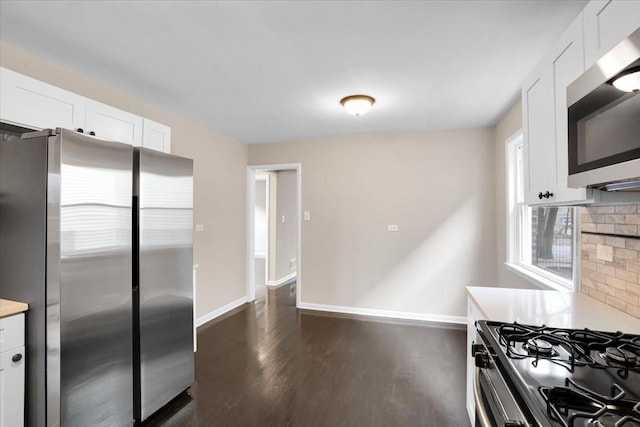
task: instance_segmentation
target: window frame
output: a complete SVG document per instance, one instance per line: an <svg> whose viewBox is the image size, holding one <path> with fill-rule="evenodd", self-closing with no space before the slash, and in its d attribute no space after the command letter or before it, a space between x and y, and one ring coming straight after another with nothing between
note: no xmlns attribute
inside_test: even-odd
<svg viewBox="0 0 640 427"><path fill-rule="evenodd" d="M579 241L580 229L580 209L574 207L572 279L570 280L524 261L531 260L531 240L532 236L530 220L532 207L527 205L524 199L524 174L520 178L522 183L521 194L518 194L518 179L516 172L517 150L519 145L524 152L524 139L522 130L519 130L505 141L506 201L506 258L505 265L508 269L531 282L539 288L574 292L578 290L579 277L580 251ZM524 173L523 164L519 170ZM528 233L523 232L528 229Z"/></svg>

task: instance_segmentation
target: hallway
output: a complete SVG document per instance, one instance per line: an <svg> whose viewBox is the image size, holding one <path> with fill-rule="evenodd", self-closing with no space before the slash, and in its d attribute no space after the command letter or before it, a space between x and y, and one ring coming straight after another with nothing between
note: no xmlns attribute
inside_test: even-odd
<svg viewBox="0 0 640 427"><path fill-rule="evenodd" d="M468 426L464 397L465 330L384 323L333 316L324 316L296 310L295 299L287 285L275 290L269 288L264 302L249 304L199 330L196 360L196 383L192 388L192 398L183 397L150 421L149 425L182 426Z"/></svg>

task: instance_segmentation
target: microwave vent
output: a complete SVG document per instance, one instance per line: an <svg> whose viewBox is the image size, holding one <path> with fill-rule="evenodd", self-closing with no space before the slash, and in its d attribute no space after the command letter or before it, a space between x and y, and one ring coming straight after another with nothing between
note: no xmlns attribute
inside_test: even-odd
<svg viewBox="0 0 640 427"><path fill-rule="evenodd" d="M635 179L616 182L594 186L592 187L599 190L617 192L640 192L640 178Z"/></svg>

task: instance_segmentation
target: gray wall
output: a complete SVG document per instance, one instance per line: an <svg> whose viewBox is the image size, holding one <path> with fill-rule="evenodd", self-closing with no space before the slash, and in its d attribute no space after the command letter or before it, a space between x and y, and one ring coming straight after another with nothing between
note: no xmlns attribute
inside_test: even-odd
<svg viewBox="0 0 640 427"><path fill-rule="evenodd" d="M277 174L277 198L276 221L276 280L281 279L291 274L296 272L296 268L289 268L289 260L297 258L297 229L298 219L296 199L296 187L297 175L296 171L279 171ZM284 215L284 223L282 220Z"/></svg>
<svg viewBox="0 0 640 427"><path fill-rule="evenodd" d="M302 274L301 302L355 308L399 311L429 315L466 316L466 285L495 282L496 272L495 246L494 159L494 128L483 128L393 135L359 136L287 143L249 145L249 164L302 163L302 211L311 211L311 221L302 221L302 254L299 263ZM399 232L387 232L387 224L398 224Z"/></svg>
<svg viewBox="0 0 640 427"><path fill-rule="evenodd" d="M312 211L312 221L303 223L302 246L304 269L303 302L435 314L464 315L464 286L472 284L498 284L506 286L529 286L528 282L504 269L505 249L505 211L504 140L521 127L521 110L519 101L495 128L338 138L319 141L248 146L198 124L5 43L0 43L0 65L68 90L171 126L173 153L194 159L194 221L205 225L205 230L194 235L194 262L199 264L197 316L202 316L245 295L246 175L247 155L250 164L303 163L303 210ZM386 224L398 224L400 231L392 234L386 231Z"/></svg>
<svg viewBox="0 0 640 427"><path fill-rule="evenodd" d="M67 90L170 126L172 130L171 153L194 159L194 224L205 224L204 231L194 233L194 263L200 265L197 275L197 317L202 316L246 295L246 179L247 145L154 105L143 101L49 61L2 42L0 46L0 66L10 69Z"/></svg>

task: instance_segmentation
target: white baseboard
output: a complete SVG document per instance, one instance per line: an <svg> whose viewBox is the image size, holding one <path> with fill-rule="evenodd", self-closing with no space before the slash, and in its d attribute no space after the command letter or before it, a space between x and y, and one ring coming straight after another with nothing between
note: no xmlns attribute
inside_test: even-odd
<svg viewBox="0 0 640 427"><path fill-rule="evenodd" d="M396 319L424 321L425 322L432 322L454 324L467 324L467 318L464 316L455 316L431 314L417 313L386 310L360 308L356 307L341 306L307 303L301 302L297 308L310 310L331 312L358 315Z"/></svg>
<svg viewBox="0 0 640 427"><path fill-rule="evenodd" d="M243 297L230 303L223 306L200 317L196 321L196 328L224 314L245 303L248 301L246 296Z"/></svg>
<svg viewBox="0 0 640 427"><path fill-rule="evenodd" d="M277 288L292 281L296 278L296 272L295 272L278 280L274 281L268 281L265 285L273 288Z"/></svg>

